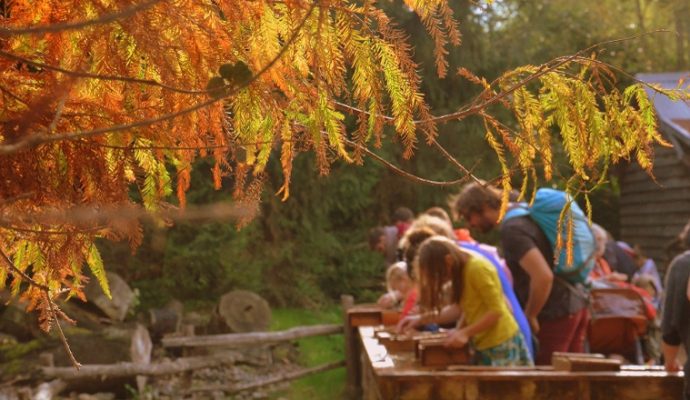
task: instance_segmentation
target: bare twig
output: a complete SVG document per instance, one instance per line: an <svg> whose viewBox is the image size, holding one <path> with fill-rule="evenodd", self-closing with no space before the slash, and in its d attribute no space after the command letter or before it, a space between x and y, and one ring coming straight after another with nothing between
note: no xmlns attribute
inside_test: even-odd
<svg viewBox="0 0 690 400"><path fill-rule="evenodd" d="M455 158L441 145L440 145L436 139L432 138L431 141L434 146L439 150L444 157L457 167L464 173L472 180L478 183L481 182L476 176L461 163Z"/></svg>
<svg viewBox="0 0 690 400"><path fill-rule="evenodd" d="M80 365L76 360L73 355L63 331L59 323L59 317L54 304L49 294L50 288L43 284L37 282L22 271L17 268L4 251L0 247L0 255L5 262L12 274L15 274L19 276L25 281L31 285L36 287L41 290L44 294L50 310L49 310L53 320L57 326L60 339L75 368L79 369Z"/></svg>
<svg viewBox="0 0 690 400"><path fill-rule="evenodd" d="M41 284L37 282L15 266L13 262L9 258L5 252L1 247L0 250L0 256L3 260L12 274L16 274L24 280L31 285L36 287L41 290L45 291L50 289L45 285Z"/></svg>
<svg viewBox="0 0 690 400"><path fill-rule="evenodd" d="M57 328L60 339L75 369L80 370L81 365L76 359L73 354L60 324L59 318L56 307L49 294L48 287L44 291L50 310L50 312Z"/></svg>
<svg viewBox="0 0 690 400"><path fill-rule="evenodd" d="M21 98L8 89L1 85L0 86L0 91L1 91L10 97L26 106L28 106L28 102L25 100Z"/></svg>
<svg viewBox="0 0 690 400"><path fill-rule="evenodd" d="M353 147L357 147L375 160L383 164L392 171L405 178L421 184L444 187L457 185L467 181L470 179L471 174L465 176L459 179L451 181L436 181L423 178L403 170L367 148L346 138L341 139L347 144Z"/></svg>
<svg viewBox="0 0 690 400"><path fill-rule="evenodd" d="M68 95L68 91L60 98L55 115L49 126L47 130L48 133L52 133L56 126L62 114L64 107L64 105Z"/></svg>

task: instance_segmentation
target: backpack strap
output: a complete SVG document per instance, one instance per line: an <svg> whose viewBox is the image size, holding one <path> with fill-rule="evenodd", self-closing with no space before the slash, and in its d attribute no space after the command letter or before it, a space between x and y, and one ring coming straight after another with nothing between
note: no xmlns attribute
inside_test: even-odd
<svg viewBox="0 0 690 400"><path fill-rule="evenodd" d="M583 300L588 304L590 303L588 289L585 285L581 284L577 284L578 287L562 277L554 273L554 281L557 281L563 285L573 294L577 297ZM579 286L582 290L577 290Z"/></svg>
<svg viewBox="0 0 690 400"><path fill-rule="evenodd" d="M583 290L579 290L574 284L570 283L567 279L559 275L570 275L568 274L556 274L554 270L554 280L555 280L562 284L573 294L589 303L588 295L586 286L582 285ZM502 221L502 223L510 219L523 216L530 216L530 209L527 203L523 202L518 203L514 203L506 212ZM595 251L592 251L588 258L583 262L583 266L595 258ZM571 273L576 275L580 271L575 271ZM543 231L541 227L537 224L538 228Z"/></svg>
<svg viewBox="0 0 690 400"><path fill-rule="evenodd" d="M518 203L513 203L510 207L506 212L502 221L502 223L508 220L516 217L525 216L530 216L530 210L528 204L523 202Z"/></svg>

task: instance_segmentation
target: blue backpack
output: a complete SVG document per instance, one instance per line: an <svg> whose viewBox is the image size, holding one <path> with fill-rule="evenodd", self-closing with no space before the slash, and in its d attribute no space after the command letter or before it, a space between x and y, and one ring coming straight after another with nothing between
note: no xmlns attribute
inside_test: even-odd
<svg viewBox="0 0 690 400"><path fill-rule="evenodd" d="M537 189L534 201L531 207L524 203L507 211L504 221L515 217L529 215L534 222L539 226L546 236L554 250L555 264L554 273L572 284L583 283L587 282L588 277L595 264L595 253L596 245L594 237L587 218L576 202L572 201L571 197L563 191L546 188ZM572 220L573 226L572 249L572 263L567 263L567 251L568 223ZM562 246L557 253L557 246L559 221L562 210L569 204L569 209L563 216L563 220L561 224L561 240Z"/></svg>

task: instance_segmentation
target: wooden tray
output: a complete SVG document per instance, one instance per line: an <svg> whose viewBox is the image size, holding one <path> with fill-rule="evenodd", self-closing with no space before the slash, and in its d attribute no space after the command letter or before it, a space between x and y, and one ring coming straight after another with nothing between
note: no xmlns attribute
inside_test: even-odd
<svg viewBox="0 0 690 400"><path fill-rule="evenodd" d="M443 339L428 339L426 340L420 340L417 345L417 352L421 366L434 367L445 367L451 365L471 365L473 358L468 346L461 348L456 348L444 346Z"/></svg>
<svg viewBox="0 0 690 400"><path fill-rule="evenodd" d="M365 307L361 306L351 308L347 312L349 325L354 328L364 326L369 326L386 325L388 326L397 324L400 316L400 313L394 310L384 310L375 306L369 306Z"/></svg>
<svg viewBox="0 0 690 400"><path fill-rule="evenodd" d="M582 372L613 371L620 371L622 362L616 359L608 359L600 354L574 353L554 353L552 357L552 363L554 370L559 371Z"/></svg>

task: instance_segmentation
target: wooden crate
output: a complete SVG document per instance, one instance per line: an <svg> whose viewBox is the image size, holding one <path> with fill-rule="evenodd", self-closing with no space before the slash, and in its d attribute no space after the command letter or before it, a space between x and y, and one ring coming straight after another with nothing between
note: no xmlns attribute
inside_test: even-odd
<svg viewBox="0 0 690 400"><path fill-rule="evenodd" d="M621 371L621 361L616 359L608 359L600 354L574 353L554 353L552 357L552 363L554 370L559 371L582 372L613 371Z"/></svg>
<svg viewBox="0 0 690 400"><path fill-rule="evenodd" d="M384 310L375 306L357 306L347 310L349 326L353 328L365 326L391 325L395 325L399 320L400 313L393 310Z"/></svg>
<svg viewBox="0 0 690 400"><path fill-rule="evenodd" d="M442 332L437 332L415 331L407 333L398 333L395 327L382 326L374 328L374 336L380 344L386 347L387 351L394 353L406 352L415 353L415 358L419 358L417 350L417 344L422 340L428 340L437 339L441 340L446 337L446 333Z"/></svg>
<svg viewBox="0 0 690 400"><path fill-rule="evenodd" d="M472 356L468 347L458 348L448 347L443 344L444 339L434 339L420 340L417 345L417 352L421 366L432 367L443 367L451 365L468 365L472 363Z"/></svg>
<svg viewBox="0 0 690 400"><path fill-rule="evenodd" d="M415 347L417 342L413 336L407 335L399 335L393 334L386 332L382 332L379 337L379 342L386 347L387 350L392 353L405 352L411 352L415 351Z"/></svg>

